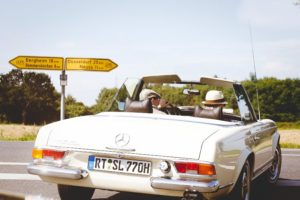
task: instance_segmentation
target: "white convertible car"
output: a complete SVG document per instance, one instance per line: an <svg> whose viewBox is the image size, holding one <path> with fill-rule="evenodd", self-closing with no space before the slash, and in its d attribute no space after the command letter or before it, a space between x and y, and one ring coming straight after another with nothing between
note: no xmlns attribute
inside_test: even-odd
<svg viewBox="0 0 300 200"><path fill-rule="evenodd" d="M259 176L263 176L267 184L274 184L278 179L281 167L281 152L279 144L280 137L275 124L272 120L264 119L257 119L247 94L242 85L236 82L214 78L203 77L196 81L183 81L177 75L145 76L140 79L127 79L114 98L109 110L96 115L79 117L56 122L42 127L39 132L32 152L33 161L28 167L28 173L39 175L43 181L57 183L60 199L91 199L95 189L100 189L180 197L184 199L216 199L227 195L231 199L250 200L251 181ZM205 95L202 91L212 90L223 91L227 103L225 107L208 108L202 105ZM154 113L150 99L140 100L140 92L147 88L154 90L169 102L161 107L162 113Z"/></svg>

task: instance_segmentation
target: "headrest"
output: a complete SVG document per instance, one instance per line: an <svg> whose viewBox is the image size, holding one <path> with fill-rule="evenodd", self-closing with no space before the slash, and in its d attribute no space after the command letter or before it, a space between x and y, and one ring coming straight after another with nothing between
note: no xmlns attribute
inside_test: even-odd
<svg viewBox="0 0 300 200"><path fill-rule="evenodd" d="M197 117L213 119L222 119L222 107L216 107L206 108L202 108L198 105L197 105L194 110L194 116Z"/></svg>
<svg viewBox="0 0 300 200"><path fill-rule="evenodd" d="M148 113L152 113L153 111L152 105L150 99L148 99L141 101L134 101L128 98L126 99L125 108L125 112L131 112Z"/></svg>

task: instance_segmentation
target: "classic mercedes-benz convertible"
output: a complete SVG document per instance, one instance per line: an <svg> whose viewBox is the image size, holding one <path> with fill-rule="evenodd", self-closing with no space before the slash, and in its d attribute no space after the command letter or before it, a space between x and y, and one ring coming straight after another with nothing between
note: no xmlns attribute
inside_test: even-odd
<svg viewBox="0 0 300 200"><path fill-rule="evenodd" d="M39 175L43 181L57 183L60 197L64 199L91 199L95 189L103 189L128 192L183 197L185 199L216 199L227 195L232 199L249 200L251 192L251 181L260 176L269 184L274 184L278 180L281 167L281 152L279 144L280 137L275 123L271 120L257 118L248 96L243 86L237 82L215 78L203 77L196 81L182 81L177 75L146 76L140 79L127 79L113 99L110 108L105 112L95 115L78 117L57 122L42 127L39 132L32 152L33 161L28 167L28 173Z"/></svg>

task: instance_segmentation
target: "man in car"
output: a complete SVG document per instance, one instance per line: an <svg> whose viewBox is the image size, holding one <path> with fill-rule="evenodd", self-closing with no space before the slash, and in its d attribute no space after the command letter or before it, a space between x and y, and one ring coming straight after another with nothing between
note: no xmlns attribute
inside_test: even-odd
<svg viewBox="0 0 300 200"><path fill-rule="evenodd" d="M167 114L159 110L160 107L165 105L161 105L161 104L165 104L164 101L161 101L161 97L158 93L153 90L149 89L143 89L140 94L139 96L141 101L142 100L150 99L153 109L153 113L156 114Z"/></svg>

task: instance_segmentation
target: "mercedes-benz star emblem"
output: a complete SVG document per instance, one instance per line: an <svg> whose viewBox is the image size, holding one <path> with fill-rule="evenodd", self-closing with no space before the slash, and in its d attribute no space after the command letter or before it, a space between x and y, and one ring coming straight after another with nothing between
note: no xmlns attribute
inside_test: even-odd
<svg viewBox="0 0 300 200"><path fill-rule="evenodd" d="M129 143L130 139L130 136L129 135L124 133L122 133L118 134L115 138L115 144L120 147L124 147L125 146Z"/></svg>

